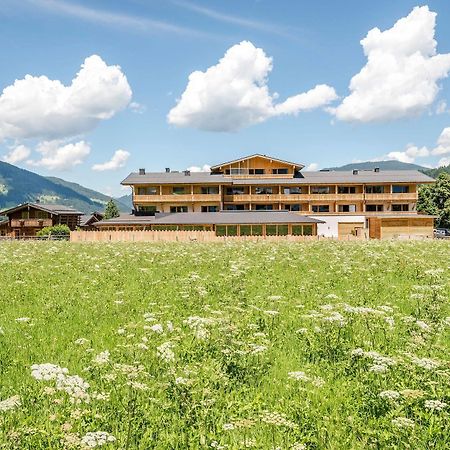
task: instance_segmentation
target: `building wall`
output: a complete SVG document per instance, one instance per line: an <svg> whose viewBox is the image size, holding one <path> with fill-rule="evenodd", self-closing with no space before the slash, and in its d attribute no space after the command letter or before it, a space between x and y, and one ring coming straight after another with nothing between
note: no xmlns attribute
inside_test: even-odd
<svg viewBox="0 0 450 450"><path fill-rule="evenodd" d="M337 238L339 237L339 223L357 223L362 224L364 228L366 220L364 215L325 215L319 214L321 215L310 215L310 217L315 218L319 220L325 221L325 223L319 223L317 226L317 234L321 236Z"/></svg>

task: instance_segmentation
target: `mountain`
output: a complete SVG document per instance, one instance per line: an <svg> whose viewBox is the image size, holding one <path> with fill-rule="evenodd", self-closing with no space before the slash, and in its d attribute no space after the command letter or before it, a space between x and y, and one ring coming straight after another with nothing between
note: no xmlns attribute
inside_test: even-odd
<svg viewBox="0 0 450 450"><path fill-rule="evenodd" d="M95 211L103 211L106 202L110 197L92 190L87 189L74 183L67 182L58 178L50 177L44 177L27 170L19 168L13 165L0 161L0 210L27 202L33 202L38 199L43 203L53 203L61 204L72 207L83 212L88 213ZM119 208L123 211L129 211L129 207L121 203L117 202Z"/></svg>
<svg viewBox="0 0 450 450"><path fill-rule="evenodd" d="M356 163L352 163L337 167L329 168L325 170L346 171L355 169L362 170L372 170L377 167L381 170L417 170L424 171L429 169L427 168L416 164L406 163L394 160L389 160L385 161L371 161Z"/></svg>
<svg viewBox="0 0 450 450"><path fill-rule="evenodd" d="M129 194L117 198L116 201L121 204L126 205L126 207L129 209L133 209L132 196L133 195Z"/></svg>
<svg viewBox="0 0 450 450"><path fill-rule="evenodd" d="M102 210L103 210L107 203L111 198L111 197L101 193L85 187L73 182L69 182L59 178L55 177L45 177L49 180L56 184L69 188L78 193L88 198L95 203L103 205ZM120 199L128 196L122 196L124 197L114 199L120 211L124 212L128 212L132 208L131 203L131 195L130 198L130 203L124 201L123 203Z"/></svg>
<svg viewBox="0 0 450 450"><path fill-rule="evenodd" d="M442 166L438 168L434 168L430 169L422 170L422 172L429 176L433 178L437 178L441 173L445 173L450 174L450 165L446 165L448 166Z"/></svg>

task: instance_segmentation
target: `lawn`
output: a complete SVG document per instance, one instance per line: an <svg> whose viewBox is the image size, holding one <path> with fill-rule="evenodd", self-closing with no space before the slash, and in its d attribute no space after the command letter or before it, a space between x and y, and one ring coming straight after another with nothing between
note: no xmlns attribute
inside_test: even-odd
<svg viewBox="0 0 450 450"><path fill-rule="evenodd" d="M0 449L199 449L446 449L450 447L450 242L319 242L304 243L160 244L71 244L66 242L0 243Z"/></svg>

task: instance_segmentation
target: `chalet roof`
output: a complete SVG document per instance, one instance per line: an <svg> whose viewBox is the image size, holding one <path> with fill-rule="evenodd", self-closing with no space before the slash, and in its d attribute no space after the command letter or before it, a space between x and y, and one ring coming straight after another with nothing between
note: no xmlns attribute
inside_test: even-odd
<svg viewBox="0 0 450 450"><path fill-rule="evenodd" d="M25 203L14 207L0 212L0 214L5 215L24 209L29 207L47 212L56 215L83 215L83 213L72 208L64 205L51 204L33 203Z"/></svg>
<svg viewBox="0 0 450 450"><path fill-rule="evenodd" d="M226 165L233 164L239 162L256 157L264 158L265 159L282 163L288 165L293 166L300 170L305 165L301 164L287 161L269 156L267 155L257 153L255 154L254 154L243 157L216 165L211 167L211 171L217 169Z"/></svg>
<svg viewBox="0 0 450 450"><path fill-rule="evenodd" d="M190 175L186 175L185 172L158 172L148 173L141 175L139 173L133 172L126 177L122 182L121 185L146 184L215 184L232 184L232 179L228 177L228 178L220 174L212 174L208 172L190 172Z"/></svg>
<svg viewBox="0 0 450 450"><path fill-rule="evenodd" d="M95 224L95 226L124 225L211 225L218 224L222 225L227 224L264 224L309 223L324 223L321 220L283 210L279 211L230 211L208 212L198 212L159 214L158 213L154 216L137 216L129 214L125 214L113 219L103 220Z"/></svg>
<svg viewBox="0 0 450 450"><path fill-rule="evenodd" d="M148 173L141 175L138 173L131 173L126 179L122 181L122 185L145 184L195 184L250 185L284 185L288 184L292 185L313 184L355 184L388 183L430 183L436 180L416 170L381 170L377 172L370 170L360 170L355 174L351 171L331 171L301 172L300 176L292 178L263 178L259 177L249 178L240 178L226 177L220 174L212 174L204 172L196 172L186 176L184 172L176 172Z"/></svg>
<svg viewBox="0 0 450 450"><path fill-rule="evenodd" d="M90 214L83 214L80 218L80 225L81 227L91 225L98 221L103 219L103 214L98 212L94 212Z"/></svg>

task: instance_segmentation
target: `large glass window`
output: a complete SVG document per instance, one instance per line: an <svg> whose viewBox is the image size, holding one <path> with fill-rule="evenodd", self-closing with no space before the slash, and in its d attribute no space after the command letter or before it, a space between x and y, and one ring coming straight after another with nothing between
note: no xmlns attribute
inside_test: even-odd
<svg viewBox="0 0 450 450"><path fill-rule="evenodd" d="M409 211L409 204L392 204L392 211L400 212Z"/></svg>
<svg viewBox="0 0 450 450"><path fill-rule="evenodd" d="M265 170L263 169L249 169L249 174L252 175L261 175L265 173Z"/></svg>
<svg viewBox="0 0 450 450"><path fill-rule="evenodd" d="M201 206L201 212L217 212L219 208L215 205L208 205L204 206Z"/></svg>
<svg viewBox="0 0 450 450"><path fill-rule="evenodd" d="M273 188L271 187L255 187L255 194L272 194L273 192Z"/></svg>
<svg viewBox="0 0 450 450"><path fill-rule="evenodd" d="M226 226L224 225L216 225L216 235L219 236L225 236L226 234Z"/></svg>
<svg viewBox="0 0 450 450"><path fill-rule="evenodd" d="M288 174L288 169L286 168L280 168L276 169L272 169L272 174Z"/></svg>
<svg viewBox="0 0 450 450"><path fill-rule="evenodd" d="M269 204L256 204L255 206L255 210L273 210L273 205Z"/></svg>
<svg viewBox="0 0 450 450"><path fill-rule="evenodd" d="M405 185L393 185L392 188L392 193L409 193L409 186Z"/></svg>
<svg viewBox="0 0 450 450"><path fill-rule="evenodd" d="M142 205L138 206L138 211L143 212L156 212L156 206L155 206Z"/></svg>
<svg viewBox="0 0 450 450"><path fill-rule="evenodd" d="M136 194L139 195L158 195L159 193L159 189L156 187L137 187L136 190Z"/></svg>
<svg viewBox="0 0 450 450"><path fill-rule="evenodd" d="M369 194L379 194L384 193L384 186L382 185L367 185L365 188L365 192Z"/></svg>
<svg viewBox="0 0 450 450"><path fill-rule="evenodd" d="M311 225L304 225L303 228L303 234L306 235L313 235L313 226Z"/></svg>
<svg viewBox="0 0 450 450"><path fill-rule="evenodd" d="M302 192L301 187L287 187L283 188L283 193L286 195L297 194L301 194Z"/></svg>
<svg viewBox="0 0 450 450"><path fill-rule="evenodd" d="M175 195L181 195L185 194L185 187L183 186L177 186L172 188L172 193Z"/></svg>
<svg viewBox="0 0 450 450"><path fill-rule="evenodd" d="M205 187L201 187L201 192L202 194L213 195L217 195L219 192L219 187L217 186L207 186Z"/></svg>
<svg viewBox="0 0 450 450"><path fill-rule="evenodd" d="M367 204L366 207L366 211L369 212L380 212L384 209L382 204Z"/></svg>
<svg viewBox="0 0 450 450"><path fill-rule="evenodd" d="M266 225L266 235L270 235L269 236L273 235L277 235L277 226L275 225L268 225L270 224Z"/></svg>
<svg viewBox="0 0 450 450"><path fill-rule="evenodd" d="M330 192L330 187L328 186L311 186L310 191L311 194L329 194Z"/></svg>
<svg viewBox="0 0 450 450"><path fill-rule="evenodd" d="M232 211L236 211L245 210L245 205L241 204L234 205L232 204L230 205L225 205L225 210Z"/></svg>
<svg viewBox="0 0 450 450"><path fill-rule="evenodd" d="M173 213L177 213L188 212L188 207L186 206L171 206L170 208L170 212Z"/></svg>
<svg viewBox="0 0 450 450"><path fill-rule="evenodd" d="M322 213L329 212L330 210L330 206L328 205L312 205L312 212L318 213Z"/></svg>
<svg viewBox="0 0 450 450"><path fill-rule="evenodd" d="M354 186L338 186L338 194L352 194L356 193L356 187Z"/></svg>
<svg viewBox="0 0 450 450"><path fill-rule="evenodd" d="M277 228L277 234L279 235L283 235L283 236L288 234L288 225L286 224L282 224L284 225L278 225Z"/></svg>
<svg viewBox="0 0 450 450"><path fill-rule="evenodd" d="M251 234L251 225L240 225L240 235L243 236L250 236Z"/></svg>
<svg viewBox="0 0 450 450"><path fill-rule="evenodd" d="M237 236L237 225L227 225L227 235L230 236Z"/></svg>
<svg viewBox="0 0 450 450"><path fill-rule="evenodd" d="M285 209L290 211L297 212L302 210L301 204L285 204Z"/></svg>
<svg viewBox="0 0 450 450"><path fill-rule="evenodd" d="M232 187L228 187L226 191L227 195L242 195L246 194L246 188L243 186L236 186Z"/></svg>
<svg viewBox="0 0 450 450"><path fill-rule="evenodd" d="M355 212L356 210L356 205L352 204L348 204L350 205L338 205L338 212Z"/></svg>
<svg viewBox="0 0 450 450"><path fill-rule="evenodd" d="M262 225L252 225L252 235L261 236L263 234L263 230Z"/></svg>

